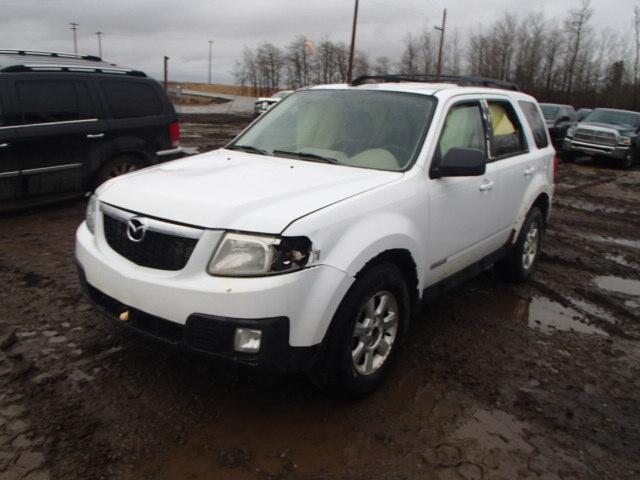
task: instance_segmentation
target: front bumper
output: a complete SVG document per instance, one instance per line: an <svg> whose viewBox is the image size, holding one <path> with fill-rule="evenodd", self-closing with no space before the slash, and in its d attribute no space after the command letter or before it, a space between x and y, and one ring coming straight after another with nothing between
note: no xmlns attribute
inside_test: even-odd
<svg viewBox="0 0 640 480"><path fill-rule="evenodd" d="M626 146L610 146L584 142L575 140L568 137L563 140L563 150L567 152L573 152L586 155L593 155L604 156L622 161L627 155L630 147Z"/></svg>
<svg viewBox="0 0 640 480"><path fill-rule="evenodd" d="M305 347L291 347L288 342L289 334L289 319L285 317L250 319L227 318L195 313L188 317L185 325L175 323L128 306L105 294L88 283L82 267L78 266L78 272L81 289L87 298L109 318L119 325L138 334L167 344L180 350L222 358L238 363L282 373L290 373L308 370L314 365L320 353L320 345ZM262 334L260 351L254 354L234 351L234 337L236 328L260 329ZM119 317L124 312L128 313L128 321L122 321Z"/></svg>
<svg viewBox="0 0 640 480"><path fill-rule="evenodd" d="M79 227L76 237L76 256L83 283L90 299L114 318L124 311L129 309L133 318L144 319L165 330L173 331L171 343L250 364L271 368L280 363L287 371L302 369L307 365L296 365L299 350L307 348L316 349L323 339L338 306L354 279L340 270L322 265L287 274L253 278L227 278L211 276L204 271L216 243L208 242L206 234L202 236L185 267L179 271L165 271L138 266L116 253L105 241L100 216L97 221L95 235L90 233L84 223ZM233 337L229 340L228 333L238 327L260 328L265 330L265 342L276 344L278 353L271 352L271 346L266 347L265 354L257 354L252 357L233 353ZM199 348L190 333L197 325L200 330L211 329L210 337L221 341L216 348Z"/></svg>

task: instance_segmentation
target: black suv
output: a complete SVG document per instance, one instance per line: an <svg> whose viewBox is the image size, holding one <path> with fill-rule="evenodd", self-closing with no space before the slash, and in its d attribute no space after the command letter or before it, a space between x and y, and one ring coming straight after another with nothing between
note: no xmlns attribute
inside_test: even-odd
<svg viewBox="0 0 640 480"><path fill-rule="evenodd" d="M72 196L91 190L107 179L149 165L183 156L179 143L180 131L175 110L161 85L140 71L122 68L103 61L98 57L34 51L0 50L0 211Z"/></svg>
<svg viewBox="0 0 640 480"><path fill-rule="evenodd" d="M574 126L577 122L577 114L573 106L568 105L545 103L541 103L540 106L553 144L556 149L561 149L568 129Z"/></svg>

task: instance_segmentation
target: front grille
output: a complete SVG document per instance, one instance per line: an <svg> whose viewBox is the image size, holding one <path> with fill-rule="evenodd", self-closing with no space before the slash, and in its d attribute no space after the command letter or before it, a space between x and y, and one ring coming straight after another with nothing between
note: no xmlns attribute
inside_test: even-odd
<svg viewBox="0 0 640 480"><path fill-rule="evenodd" d="M575 140L591 143L609 146L616 146L616 137L614 133L594 130L584 129L578 129L574 136Z"/></svg>
<svg viewBox="0 0 640 480"><path fill-rule="evenodd" d="M147 230L143 240L139 242L132 242L127 235L127 223L122 219L114 218L105 213L103 217L105 238L110 247L123 257L140 266L162 270L177 271L185 267L197 243L197 239L183 237L167 233L163 233L151 230Z"/></svg>

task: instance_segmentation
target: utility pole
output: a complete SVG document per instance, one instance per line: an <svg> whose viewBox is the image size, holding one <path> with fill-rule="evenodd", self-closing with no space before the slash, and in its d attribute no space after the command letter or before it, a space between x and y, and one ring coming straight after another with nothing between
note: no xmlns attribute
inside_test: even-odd
<svg viewBox="0 0 640 480"><path fill-rule="evenodd" d="M73 33L74 53L77 54L78 53L77 42L77 36L76 34L77 28L79 25L78 23L74 22L70 22L71 29L73 32Z"/></svg>
<svg viewBox="0 0 640 480"><path fill-rule="evenodd" d="M351 41L349 61L347 78L347 82L351 83L352 79L354 58L355 44L356 32L357 20L358 12L359 0L355 0L355 8L353 20L352 35Z"/></svg>
<svg viewBox="0 0 640 480"><path fill-rule="evenodd" d="M164 87L165 91L168 90L168 63L169 57L165 55L164 58Z"/></svg>
<svg viewBox="0 0 640 480"><path fill-rule="evenodd" d="M444 43L444 39L446 27L447 10L445 7L443 14L442 27L433 27L441 33L440 38L439 53L438 57L437 70L437 77L440 78L442 71L442 59Z"/></svg>
<svg viewBox="0 0 640 480"><path fill-rule="evenodd" d="M103 34L103 32L99 31L94 34L96 34L98 38L99 56L101 59L102 57L102 44L101 37Z"/></svg>
<svg viewBox="0 0 640 480"><path fill-rule="evenodd" d="M208 66L208 83L211 84L212 82L212 46L213 42L214 41L210 40L208 41L209 45L209 49Z"/></svg>

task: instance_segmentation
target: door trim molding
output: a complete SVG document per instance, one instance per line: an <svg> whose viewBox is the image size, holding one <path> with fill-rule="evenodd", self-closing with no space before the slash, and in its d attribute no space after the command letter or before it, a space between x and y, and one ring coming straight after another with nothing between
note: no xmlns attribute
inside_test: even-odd
<svg viewBox="0 0 640 480"><path fill-rule="evenodd" d="M99 120L96 118L91 118L93 119L88 119L74 120L54 122L36 123L6 126L0 127L0 130L13 129L34 127L47 126L63 125L72 124L83 123L96 122Z"/></svg>
<svg viewBox="0 0 640 480"><path fill-rule="evenodd" d="M78 168L82 166L82 163L75 163L71 164L57 165L56 166L36 168L32 169L22 170L20 173L24 175L35 174L41 173L58 171Z"/></svg>

